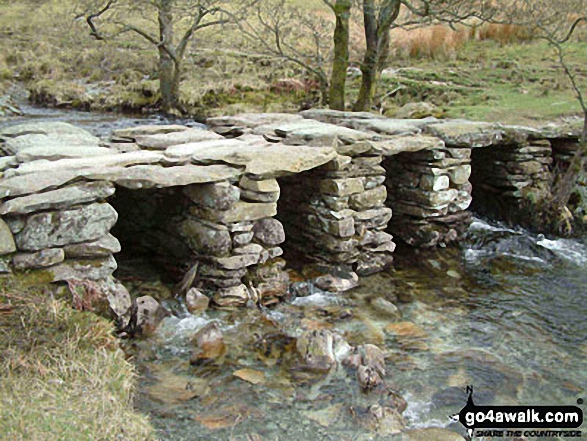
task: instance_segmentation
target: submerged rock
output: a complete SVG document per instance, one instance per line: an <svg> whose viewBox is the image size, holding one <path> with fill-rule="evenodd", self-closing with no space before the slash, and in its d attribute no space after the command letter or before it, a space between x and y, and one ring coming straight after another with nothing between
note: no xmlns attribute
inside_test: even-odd
<svg viewBox="0 0 587 441"><path fill-rule="evenodd" d="M190 361L191 364L198 364L219 359L221 357L226 353L226 344L225 346L223 335L219 327L216 323L209 323L197 332L193 340L196 349Z"/></svg>
<svg viewBox="0 0 587 441"><path fill-rule="evenodd" d="M186 306L188 310L191 314L199 313L208 309L210 301L208 297L195 288L191 288L186 295Z"/></svg>
<svg viewBox="0 0 587 441"><path fill-rule="evenodd" d="M334 367L348 356L352 348L340 335L328 330L314 330L304 332L297 340L296 347L297 351L306 367L312 370L323 371L328 371Z"/></svg>
<svg viewBox="0 0 587 441"><path fill-rule="evenodd" d="M164 318L170 314L151 296L144 296L136 299L136 326L137 330L144 334L152 334Z"/></svg>

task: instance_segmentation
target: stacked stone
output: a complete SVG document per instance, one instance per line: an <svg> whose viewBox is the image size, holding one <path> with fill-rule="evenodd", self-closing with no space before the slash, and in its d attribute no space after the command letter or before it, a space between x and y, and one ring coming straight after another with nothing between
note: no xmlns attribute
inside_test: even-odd
<svg viewBox="0 0 587 441"><path fill-rule="evenodd" d="M524 210L512 210L511 207L526 208L529 202L532 206L549 195L552 181L552 175L550 169L552 162L552 149L549 140L529 140L522 142L505 144L486 149L479 149L475 151L475 173L473 177L476 199L476 209L491 215L498 215L502 218L512 221L518 221Z"/></svg>
<svg viewBox="0 0 587 441"><path fill-rule="evenodd" d="M346 156L341 156L317 169L303 174L286 178L282 184L284 191L279 208L280 216L289 222L288 229L297 230L297 236L303 240L298 243L298 248L307 256L326 264L337 266L345 265L353 268L358 274L365 275L380 271L392 263L392 253L395 248L392 237L384 231L391 216L391 210L385 206L387 192L383 184L385 177L385 171L381 166L382 157L378 154L368 154L371 150L369 144L359 143L344 146Z"/></svg>
<svg viewBox="0 0 587 441"><path fill-rule="evenodd" d="M453 148L445 147L408 153L401 153L391 157L384 163L387 173L388 205L394 209L394 216L389 230L408 244L419 247L431 247L448 244L461 238L471 223L471 215L466 211L472 200L471 194L472 188L469 179L471 172L471 148Z"/></svg>
<svg viewBox="0 0 587 441"><path fill-rule="evenodd" d="M189 209L185 219L180 226L180 232L196 257L198 268L194 284L213 299L218 306L243 306L249 299L258 300L266 303L285 294L287 287L286 281L280 285L275 281L282 276L283 263L277 258L283 253L278 244L286 240L280 223L272 218L276 213L276 201L279 196L279 187L274 179L258 180L243 176L238 186L228 181L216 183L186 186L183 192L193 204ZM246 286L243 280L249 282Z"/></svg>
<svg viewBox="0 0 587 441"><path fill-rule="evenodd" d="M566 170L577 152L579 145L578 138L566 138L552 139L551 142L554 166L559 168L562 170Z"/></svg>
<svg viewBox="0 0 587 441"><path fill-rule="evenodd" d="M4 199L0 209L0 230L2 237L2 254L13 253L11 257L12 267L17 270L43 270L38 273L44 281L52 282L76 279L105 280L116 270L116 262L112 254L120 252L120 243L109 232L117 220L117 214L113 207L104 201L114 193L114 186L106 181L74 184L42 193Z"/></svg>

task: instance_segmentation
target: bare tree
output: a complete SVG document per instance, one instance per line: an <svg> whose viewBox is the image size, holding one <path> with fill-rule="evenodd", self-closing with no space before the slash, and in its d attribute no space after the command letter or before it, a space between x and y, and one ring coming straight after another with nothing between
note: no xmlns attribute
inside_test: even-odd
<svg viewBox="0 0 587 441"><path fill-rule="evenodd" d="M84 14L92 35L96 40L113 40L124 34L132 33L141 37L149 43L157 50L159 58L158 69L162 111L169 113L185 112L180 100L180 87L182 72L182 64L189 44L195 33L203 29L228 23L236 18L247 5L246 1L210 0L109 0L98 10L95 0L91 0ZM105 23L102 27L99 22Z"/></svg>
<svg viewBox="0 0 587 441"><path fill-rule="evenodd" d="M332 33L332 24L327 20L316 14L308 14L307 8L299 8L289 4L287 0L263 0L256 3L254 13L248 14L248 19L239 21L241 35L247 39L254 46L253 51L271 58L284 60L300 67L317 81L320 91L322 104L327 106L329 99L329 79L326 71L326 67L330 61L332 50L329 37Z"/></svg>

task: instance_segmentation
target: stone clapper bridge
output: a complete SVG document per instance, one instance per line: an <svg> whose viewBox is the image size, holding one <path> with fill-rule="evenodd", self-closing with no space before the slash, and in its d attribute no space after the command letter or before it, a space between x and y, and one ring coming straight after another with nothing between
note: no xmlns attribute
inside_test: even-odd
<svg viewBox="0 0 587 441"><path fill-rule="evenodd" d="M532 192L535 200L550 190L552 163L567 160L576 147L581 124L548 125L540 129L456 120L396 120L370 114L311 109L300 114L247 114L209 119L210 131L175 125L141 126L114 131L108 144L74 126L61 122L24 124L1 129L0 188L0 271L35 270L45 282L92 280L102 285L117 316L127 317L132 303L127 290L111 276L117 267L113 254L121 251L121 243L161 257L170 268L181 268L185 288L196 287L220 306L241 306L252 300L266 305L278 301L287 292L288 280L282 248L330 268L345 268L348 283L338 283L334 277L326 288L334 292L356 285L358 277L382 271L392 263L395 237L415 247L433 247L458 241L471 223L469 207L474 199L476 210L515 220L520 210L520 199Z"/></svg>

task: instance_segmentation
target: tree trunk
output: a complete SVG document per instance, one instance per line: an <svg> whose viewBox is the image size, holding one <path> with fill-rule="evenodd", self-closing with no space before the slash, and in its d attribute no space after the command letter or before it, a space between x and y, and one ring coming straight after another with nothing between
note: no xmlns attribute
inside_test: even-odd
<svg viewBox="0 0 587 441"><path fill-rule="evenodd" d="M352 0L337 0L333 7L336 18L336 25L334 33L334 57L330 85L329 100L330 108L337 110L345 110L345 94L347 70L349 62L349 26L350 12L352 4Z"/></svg>
<svg viewBox="0 0 587 441"><path fill-rule="evenodd" d="M378 17L374 0L364 0L363 5L363 10L365 34L367 47L361 68L362 74L362 81L361 86L357 100L353 108L354 111L360 111L369 110L372 104L379 78L379 75L387 60L387 56L389 49L390 39L389 34L391 26L398 17L401 5L401 0L383 0L380 7Z"/></svg>
<svg viewBox="0 0 587 441"><path fill-rule="evenodd" d="M363 62L361 66L362 76L361 86L357 100L353 107L353 111L366 111L370 106L376 81L376 76L378 57L377 45L378 46L376 10L374 0L364 0L363 5L364 27L366 42L366 49Z"/></svg>
<svg viewBox="0 0 587 441"><path fill-rule="evenodd" d="M176 65L169 51L173 46L173 40L174 36L173 29L173 18L171 10L172 4L172 0L162 0L159 7L158 16L160 35L162 43L158 48L159 54L159 77L161 101L161 110L166 113L170 113L177 109L179 98L179 82L180 74L176 69Z"/></svg>

